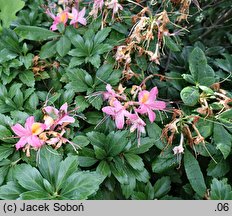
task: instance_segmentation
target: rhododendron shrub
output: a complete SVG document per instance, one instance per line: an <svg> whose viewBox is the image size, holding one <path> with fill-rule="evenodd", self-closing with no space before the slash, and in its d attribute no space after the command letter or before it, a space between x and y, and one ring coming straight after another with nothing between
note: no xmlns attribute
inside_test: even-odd
<svg viewBox="0 0 232 216"><path fill-rule="evenodd" d="M201 199L232 199L231 181L232 113L232 99L231 82L232 61L231 4L229 0L219 1L159 0L153 1L90 0L14 0L14 6L10 0L0 4L1 17L0 46L0 199L117 199L149 200L160 199Z"/></svg>

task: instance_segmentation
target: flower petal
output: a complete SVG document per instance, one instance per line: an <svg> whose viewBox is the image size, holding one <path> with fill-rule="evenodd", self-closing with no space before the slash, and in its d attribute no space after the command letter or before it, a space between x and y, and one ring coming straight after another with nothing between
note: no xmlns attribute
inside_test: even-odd
<svg viewBox="0 0 232 216"><path fill-rule="evenodd" d="M147 109L148 113L148 115L150 122L154 122L154 121L156 117L155 113L150 109Z"/></svg>
<svg viewBox="0 0 232 216"><path fill-rule="evenodd" d="M25 125L26 130L31 131L31 128L34 122L34 116L31 116L27 118Z"/></svg>
<svg viewBox="0 0 232 216"><path fill-rule="evenodd" d="M41 140L35 135L31 135L33 136L29 136L27 139L28 144L36 148L40 148L44 143L45 142Z"/></svg>
<svg viewBox="0 0 232 216"><path fill-rule="evenodd" d="M149 95L149 92L145 90L141 91L140 91L138 95L139 102L143 102L142 101L146 95Z"/></svg>
<svg viewBox="0 0 232 216"><path fill-rule="evenodd" d="M141 114L144 114L148 112L147 110L149 109L147 106L142 104L143 105L139 105L141 106L137 109L135 109L135 111Z"/></svg>
<svg viewBox="0 0 232 216"><path fill-rule="evenodd" d="M27 142L27 137L21 137L20 140L15 144L17 145L15 145L17 150L23 147L24 147Z"/></svg>
<svg viewBox="0 0 232 216"><path fill-rule="evenodd" d="M56 108L55 108L51 106L46 106L48 107L44 107L43 110L45 110L45 111L48 115L52 115L53 114L54 116L54 113L57 117L59 112Z"/></svg>
<svg viewBox="0 0 232 216"><path fill-rule="evenodd" d="M25 129L22 125L18 124L15 125L10 128L14 131L14 133L20 137L25 136L29 134L28 130Z"/></svg>
<svg viewBox="0 0 232 216"><path fill-rule="evenodd" d="M68 106L67 102L63 104L60 108L60 110L63 110L66 114L67 112L67 110Z"/></svg>
<svg viewBox="0 0 232 216"><path fill-rule="evenodd" d="M156 100L156 99L158 92L158 88L157 87L153 87L150 92L149 97L149 102L151 102L155 100Z"/></svg>
<svg viewBox="0 0 232 216"><path fill-rule="evenodd" d="M154 103L149 106L154 110L162 110L166 108L166 103L162 101L155 101Z"/></svg>
<svg viewBox="0 0 232 216"><path fill-rule="evenodd" d="M122 129L124 126L125 121L124 118L124 114L122 112L118 113L115 117L115 120L116 126L118 129Z"/></svg>
<svg viewBox="0 0 232 216"><path fill-rule="evenodd" d="M74 118L67 115L64 116L64 117L60 119L57 123L58 124L62 125L64 123L74 123L75 121L75 119Z"/></svg>
<svg viewBox="0 0 232 216"><path fill-rule="evenodd" d="M103 112L109 115L115 116L115 108L110 106L105 106L107 107L103 107L102 110Z"/></svg>

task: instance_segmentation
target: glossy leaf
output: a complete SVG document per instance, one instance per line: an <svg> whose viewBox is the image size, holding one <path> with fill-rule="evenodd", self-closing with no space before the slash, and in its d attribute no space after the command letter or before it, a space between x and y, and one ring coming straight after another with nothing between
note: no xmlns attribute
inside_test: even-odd
<svg viewBox="0 0 232 216"><path fill-rule="evenodd" d="M186 174L189 181L192 187L197 194L201 197L202 197L205 195L206 191L206 186L203 175L198 162L194 156L186 149L184 155L184 165Z"/></svg>

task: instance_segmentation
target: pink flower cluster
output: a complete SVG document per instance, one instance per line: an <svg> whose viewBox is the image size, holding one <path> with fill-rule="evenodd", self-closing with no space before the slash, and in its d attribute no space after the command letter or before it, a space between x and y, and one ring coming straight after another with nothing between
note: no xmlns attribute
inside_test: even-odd
<svg viewBox="0 0 232 216"><path fill-rule="evenodd" d="M104 3L104 0L94 0L92 11L91 10L90 15L92 15L96 18L98 14L98 11L102 11L104 5L107 7L105 8L112 10L113 16L114 18L114 16L119 10L123 10L123 9L122 5L118 3L118 0L105 1Z"/></svg>
<svg viewBox="0 0 232 216"><path fill-rule="evenodd" d="M118 129L123 129L125 123L131 126L130 129L131 132L137 131L138 144L140 144L140 139L141 133L145 133L145 128L146 124L139 115L148 115L150 122L154 122L156 116L154 110L165 110L166 106L165 102L156 100L157 95L158 91L157 87L154 87L150 90L152 91L142 90L139 86L134 96L135 99L138 93L138 101L128 101L126 96L123 92L125 91L121 87L121 90L117 92L113 90L111 85L107 84L106 89L107 91L103 93L103 98L108 101L110 106L102 107L102 111L113 118Z"/></svg>
<svg viewBox="0 0 232 216"><path fill-rule="evenodd" d="M60 23L64 23L62 24L67 25L67 23L69 19L71 20L69 24L75 26L73 27L78 27L78 23L83 24L81 25L86 25L87 22L85 16L86 11L85 7L80 11L78 11L78 9L74 7L72 7L71 12L69 7L64 8L66 9L60 9L60 10L55 16L55 14L51 12L51 10L47 8L45 13L53 19L53 23L51 27L49 28L53 31L57 30L57 25Z"/></svg>
<svg viewBox="0 0 232 216"><path fill-rule="evenodd" d="M59 110L51 106L43 107L44 117L44 123L36 122L33 115L27 118L26 122L24 127L18 123L11 127L12 129L19 139L19 140L16 144L16 149L18 150L22 148L26 151L26 155L30 157L30 147L36 150L40 148L44 145L47 144L55 146L56 149L60 147L63 143L70 142L65 138L63 136L66 131L65 128L68 124L76 122L73 117L69 116L69 112L67 111L68 105L66 103L61 106Z"/></svg>

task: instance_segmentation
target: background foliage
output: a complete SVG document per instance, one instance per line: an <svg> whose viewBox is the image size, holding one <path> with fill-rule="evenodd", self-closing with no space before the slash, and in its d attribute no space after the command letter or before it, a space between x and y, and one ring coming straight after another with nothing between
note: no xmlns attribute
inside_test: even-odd
<svg viewBox="0 0 232 216"><path fill-rule="evenodd" d="M232 176L231 172L232 152L232 109L231 73L232 69L232 8L230 0L199 0L200 10L196 1L191 2L188 19L179 20L181 4L185 1L119 1L123 7L113 20L109 14L103 25L101 14L96 18L88 17L86 26L77 27L58 25L58 31L49 30L52 20L46 15L43 6L47 1L17 0L4 2L0 0L0 18L1 24L0 47L0 199L177 199L232 199ZM103 114L101 108L107 105L103 100L102 93L108 84L116 88L121 82L129 94L133 85L138 85L151 74L152 76L146 83L147 90L157 85L160 97L168 104L165 112L157 112L156 122L152 123L146 120L146 134L142 136L140 146L137 146L136 134L130 132L127 127L123 130L116 129L114 121ZM80 107L75 114L76 122L70 125L67 138L81 147L76 154L71 145L67 144L56 150L46 145L38 151L31 151L31 157L26 157L23 151L15 149L16 139L12 138L13 134L11 126L17 123L23 124L28 116L33 115L38 119L42 118L41 108L47 105L59 107L66 102L71 108ZM174 36L164 36L160 50L159 63L150 60L149 55L134 51L131 55L130 69L134 72L130 78L122 62L115 61L117 46L126 45L134 25L133 19L142 9L138 4L149 8L150 14L144 16L154 16L166 10L171 21L166 27ZM184 134L184 153L174 155L173 148L179 145ZM158 39L156 35L147 45L153 53ZM91 9L90 1L81 1L80 6L86 6L88 15ZM147 46L145 42L137 45L143 47Z"/></svg>

